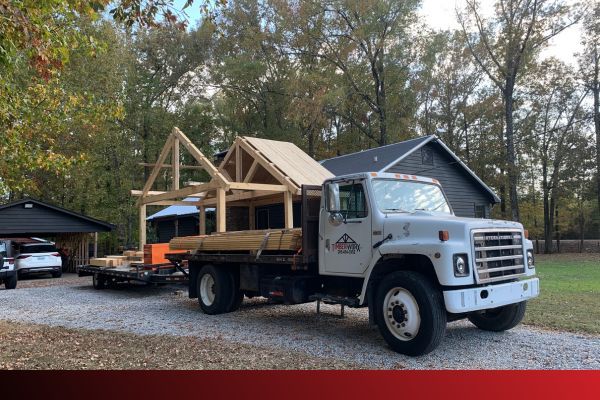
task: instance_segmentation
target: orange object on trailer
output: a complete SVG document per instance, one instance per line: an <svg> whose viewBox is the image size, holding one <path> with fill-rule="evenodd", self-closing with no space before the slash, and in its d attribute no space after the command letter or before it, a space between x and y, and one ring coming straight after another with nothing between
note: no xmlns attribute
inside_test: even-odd
<svg viewBox="0 0 600 400"><path fill-rule="evenodd" d="M144 264L154 264L169 263L169 260L165 259L165 254L172 253L186 253L186 250L169 250L169 243L157 243L155 244L144 244Z"/></svg>

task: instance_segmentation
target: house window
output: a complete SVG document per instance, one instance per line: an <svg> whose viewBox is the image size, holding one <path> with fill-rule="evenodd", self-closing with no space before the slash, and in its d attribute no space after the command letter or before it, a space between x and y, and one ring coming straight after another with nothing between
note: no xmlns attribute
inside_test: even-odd
<svg viewBox="0 0 600 400"><path fill-rule="evenodd" d="M475 218L487 218L486 215L486 209L485 205L475 205L474 214L475 214Z"/></svg>
<svg viewBox="0 0 600 400"><path fill-rule="evenodd" d="M433 155L433 150L429 147L423 147L422 149L421 147L422 164L427 165L432 165L434 164Z"/></svg>
<svg viewBox="0 0 600 400"><path fill-rule="evenodd" d="M339 187L340 203L341 213L348 219L365 218L367 215L367 209L364 190L362 184L358 183L359 184L340 184Z"/></svg>

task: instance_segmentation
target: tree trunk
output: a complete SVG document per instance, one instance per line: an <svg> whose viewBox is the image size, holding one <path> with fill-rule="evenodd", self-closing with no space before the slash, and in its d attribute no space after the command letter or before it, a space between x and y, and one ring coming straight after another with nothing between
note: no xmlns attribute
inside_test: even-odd
<svg viewBox="0 0 600 400"><path fill-rule="evenodd" d="M516 168L516 159L514 143L514 134L513 111L514 102L513 93L514 82L507 79L507 89L504 93L505 114L506 134L506 160L507 166L509 195L511 210L511 217L513 221L519 221L520 219L519 207L517 190L518 178L518 172Z"/></svg>
<svg viewBox="0 0 600 400"><path fill-rule="evenodd" d="M596 142L596 164L597 172L596 176L597 184L597 195L598 209L600 214L600 82L598 78L598 71L596 71L596 80L594 83L594 88L593 92L594 98L594 109L593 113L594 117L595 132ZM598 64L596 64L596 70L598 70Z"/></svg>

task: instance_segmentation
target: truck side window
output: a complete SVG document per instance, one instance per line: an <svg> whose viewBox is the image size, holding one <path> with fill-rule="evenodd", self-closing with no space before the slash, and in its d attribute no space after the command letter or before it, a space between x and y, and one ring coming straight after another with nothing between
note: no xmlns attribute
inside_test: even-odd
<svg viewBox="0 0 600 400"><path fill-rule="evenodd" d="M367 210L364 190L362 184L358 183L352 184L340 184L339 187L341 213L348 219L365 218L367 215Z"/></svg>

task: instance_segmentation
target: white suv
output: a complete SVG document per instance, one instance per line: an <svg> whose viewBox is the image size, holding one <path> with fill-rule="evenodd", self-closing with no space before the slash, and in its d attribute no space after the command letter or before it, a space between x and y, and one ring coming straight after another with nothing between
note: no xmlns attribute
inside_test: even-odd
<svg viewBox="0 0 600 400"><path fill-rule="evenodd" d="M0 241L0 283L4 283L6 289L15 289L17 285L17 274L14 262L14 258L8 257L10 248L9 244L3 241Z"/></svg>
<svg viewBox="0 0 600 400"><path fill-rule="evenodd" d="M23 275L46 273L51 273L53 278L59 278L62 274L62 260L60 255L54 244L47 242L39 242L37 243L24 243L19 245L15 259L19 280Z"/></svg>

